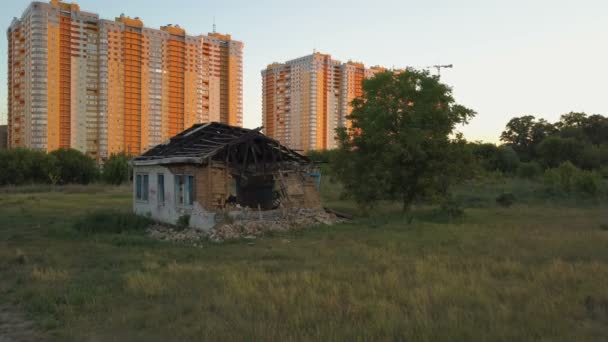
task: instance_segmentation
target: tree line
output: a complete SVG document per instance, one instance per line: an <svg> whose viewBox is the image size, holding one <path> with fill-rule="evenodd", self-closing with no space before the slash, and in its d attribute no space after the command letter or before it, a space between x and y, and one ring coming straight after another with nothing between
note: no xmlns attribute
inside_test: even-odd
<svg viewBox="0 0 608 342"><path fill-rule="evenodd" d="M129 180L129 157L124 153L115 154L111 156L99 167L94 159L77 150L71 149L59 149L48 153L43 151L20 148L0 151L0 186L9 185L40 184L86 184L101 181L111 184L119 185Z"/></svg>
<svg viewBox="0 0 608 342"><path fill-rule="evenodd" d="M571 112L561 116L559 122L551 123L543 119L537 119L531 115L516 117L510 120L500 137L505 146L511 147L522 162L537 162L544 168L554 168L565 162L570 162L579 168L587 170L596 170L608 164L608 118L598 114L590 115L577 112Z"/></svg>

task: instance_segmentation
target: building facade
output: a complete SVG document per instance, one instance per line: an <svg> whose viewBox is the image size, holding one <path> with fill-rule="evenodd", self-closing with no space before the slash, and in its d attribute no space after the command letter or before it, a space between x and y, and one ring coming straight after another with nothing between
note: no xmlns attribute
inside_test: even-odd
<svg viewBox="0 0 608 342"><path fill-rule="evenodd" d="M51 0L50 3L32 2L20 19L15 18L7 31L9 46L8 103L9 147L26 147L50 151L59 148L75 148L97 159L103 159L114 153L124 152L137 154L168 139L195 123L210 121L218 121L237 126L242 125L242 43L232 40L231 36L213 32L206 35L191 36L177 25L169 25L156 29L145 27L141 19L121 16L112 20L100 19L97 14L81 11L78 5Z"/></svg>
<svg viewBox="0 0 608 342"><path fill-rule="evenodd" d="M316 52L311 55L280 63L272 63L262 72L263 106L263 122L265 134L294 149L302 151L332 149L337 147L335 132L336 128L349 125L346 117L353 111L350 104L354 98L363 96L362 81L386 69L379 67L366 68L362 63L351 62L343 63L326 54Z"/></svg>

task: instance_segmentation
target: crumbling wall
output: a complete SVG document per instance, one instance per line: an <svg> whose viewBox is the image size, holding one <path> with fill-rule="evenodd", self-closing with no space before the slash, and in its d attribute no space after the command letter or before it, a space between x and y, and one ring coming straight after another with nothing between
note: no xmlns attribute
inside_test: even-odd
<svg viewBox="0 0 608 342"><path fill-rule="evenodd" d="M282 205L286 208L317 208L321 207L320 195L316 188L315 181L306 172L281 172L277 174L277 181L278 181L282 197Z"/></svg>
<svg viewBox="0 0 608 342"><path fill-rule="evenodd" d="M301 207L308 208L319 208L322 206L319 192L316 185L315 179L307 175L303 181L303 206Z"/></svg>
<svg viewBox="0 0 608 342"><path fill-rule="evenodd" d="M236 189L232 189L232 185L233 178L228 168L223 165L214 164L205 166L185 165L172 165L168 167L173 174L195 175L195 200L204 210L213 212L224 210L226 201L230 195L237 195ZM281 171L274 174L274 179L281 198L281 205L285 208L321 208L321 203L320 196L315 184L315 180L303 171Z"/></svg>
<svg viewBox="0 0 608 342"><path fill-rule="evenodd" d="M149 166L134 166L134 173L149 174L148 201L138 200L135 195L136 191L136 184L133 184L133 209L136 214L150 217L157 221L172 224L176 224L179 218L184 215L190 215L190 226L207 230L211 228L215 225L215 213L201 207L196 198L192 206L179 205L176 203L174 175L178 174L193 175L197 178L196 173L199 171L195 166L188 165L180 166L170 166L153 165ZM159 202L158 193L158 174L164 175L164 202ZM199 181L197 179L195 193L202 191L199 187Z"/></svg>
<svg viewBox="0 0 608 342"><path fill-rule="evenodd" d="M225 202L229 195L229 181L231 177L226 168L221 166L212 166L208 167L200 167L196 176L201 180L197 185L198 191L196 195L197 201L206 209L212 211L216 211L223 208Z"/></svg>

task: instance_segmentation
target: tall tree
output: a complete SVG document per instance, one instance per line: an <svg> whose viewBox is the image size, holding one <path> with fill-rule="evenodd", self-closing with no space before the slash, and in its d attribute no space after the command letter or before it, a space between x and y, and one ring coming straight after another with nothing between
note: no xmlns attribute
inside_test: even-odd
<svg viewBox="0 0 608 342"><path fill-rule="evenodd" d="M96 180L98 175L98 169L94 160L86 155L75 149L59 149L49 153L56 158L59 171L58 172L58 181L63 184L72 183L87 184Z"/></svg>
<svg viewBox="0 0 608 342"><path fill-rule="evenodd" d="M107 159L103 165L102 172L102 177L105 182L115 185L119 185L123 183L128 182L129 178L130 169L129 162L129 156L124 152L112 155Z"/></svg>
<svg viewBox="0 0 608 342"><path fill-rule="evenodd" d="M457 135L455 139L450 138L458 124L465 123L474 116L475 112L456 103L453 97L451 88L439 82L437 77L430 76L427 71L408 71L402 73L384 72L364 82L363 87L364 93L363 98L352 101L353 110L349 118L352 124L349 129L342 128L338 129L340 147L336 155L335 168L346 190L360 205L372 205L376 201L382 199L397 199L401 201L405 212L409 209L414 200L427 195L444 191L452 178L460 174L454 166L459 162L458 153L462 144L454 144L454 140L462 140Z"/></svg>
<svg viewBox="0 0 608 342"><path fill-rule="evenodd" d="M585 135L590 142L595 145L608 144L608 118L598 114L594 114L586 118L586 119L582 124L582 129Z"/></svg>
<svg viewBox="0 0 608 342"><path fill-rule="evenodd" d="M582 127L587 118L587 114L582 112L569 112L569 113L561 115L560 120L556 125L558 129L562 129L566 127Z"/></svg>
<svg viewBox="0 0 608 342"><path fill-rule="evenodd" d="M528 161L534 158L536 146L547 137L555 133L556 129L551 123L543 119L536 120L535 116L527 115L526 116L516 117L510 120L507 124L505 129L500 136L500 140L514 149L518 154L521 159Z"/></svg>
<svg viewBox="0 0 608 342"><path fill-rule="evenodd" d="M553 168L557 167L564 162L569 161L578 166L581 154L585 146L582 142L572 138L564 138L557 136L552 136L542 141L537 147L537 153L542 164L543 164L547 167Z"/></svg>

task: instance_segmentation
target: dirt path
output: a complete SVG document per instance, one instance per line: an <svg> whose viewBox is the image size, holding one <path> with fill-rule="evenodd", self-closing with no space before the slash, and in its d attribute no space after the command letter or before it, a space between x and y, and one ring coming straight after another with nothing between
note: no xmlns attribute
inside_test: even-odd
<svg viewBox="0 0 608 342"><path fill-rule="evenodd" d="M41 337L35 328L34 323L28 320L17 310L9 306L0 304L0 342L19 342L40 341Z"/></svg>

